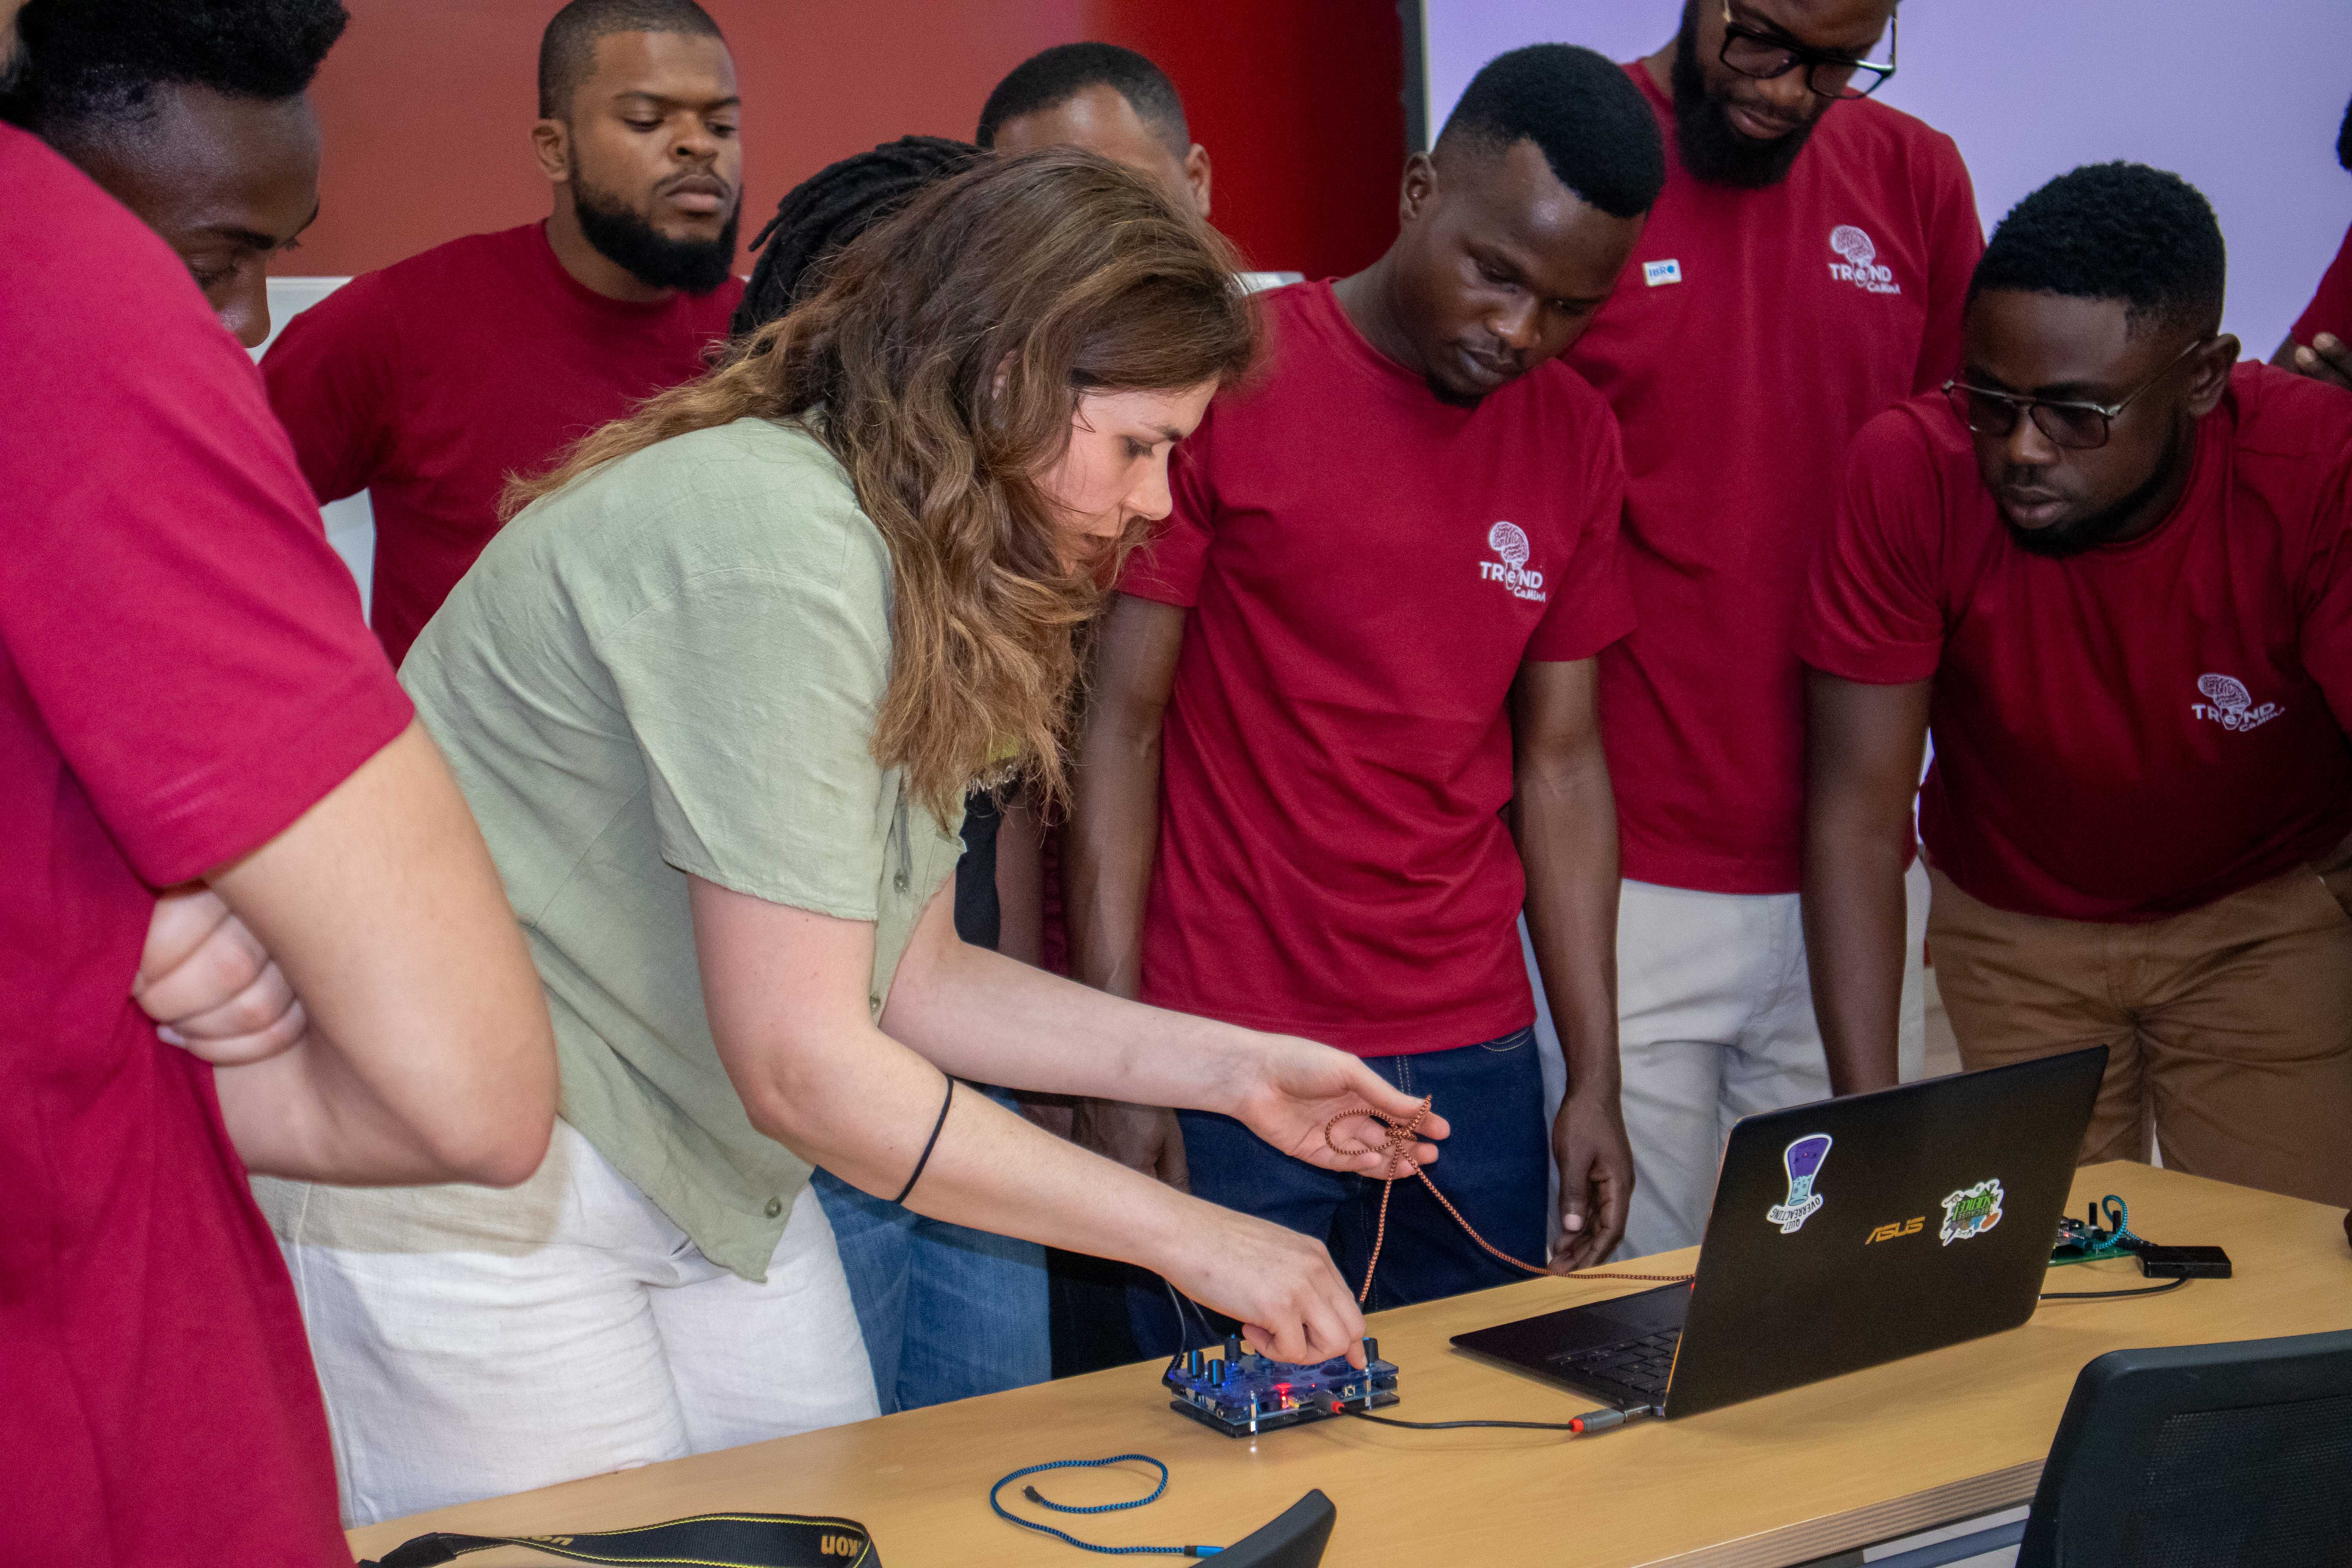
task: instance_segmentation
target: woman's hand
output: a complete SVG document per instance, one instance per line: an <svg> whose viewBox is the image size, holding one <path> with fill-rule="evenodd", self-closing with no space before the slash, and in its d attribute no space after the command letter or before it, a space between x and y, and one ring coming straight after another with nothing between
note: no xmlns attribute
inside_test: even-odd
<svg viewBox="0 0 2352 1568"><path fill-rule="evenodd" d="M164 892L156 904L132 990L133 998L157 1025L159 1037L208 1062L223 1068L260 1061L288 1049L300 1039L308 1025L304 1009L270 954L215 892L201 883Z"/></svg>
<svg viewBox="0 0 2352 1568"><path fill-rule="evenodd" d="M1333 1129L1333 1140L1343 1149L1353 1146L1363 1152L1345 1154L1334 1149L1324 1134L1334 1117L1371 1109L1405 1124L1421 1115L1415 1141L1403 1151L1421 1164L1435 1162L1439 1152L1428 1140L1444 1138L1449 1129L1444 1118L1432 1110L1423 1116L1423 1101L1390 1084L1352 1055L1294 1037L1257 1035L1237 1055L1235 1085L1229 1104L1216 1108L1242 1121L1271 1146L1323 1168L1372 1174L1384 1173L1389 1160L1380 1122L1359 1116Z"/></svg>
<svg viewBox="0 0 2352 1568"><path fill-rule="evenodd" d="M1187 1227L1172 1257L1155 1265L1176 1289L1205 1306L1239 1321L1248 1348L1276 1362L1310 1363L1342 1356L1358 1367L1364 1365L1362 1313L1324 1246L1313 1238L1259 1219L1203 1203L1185 1205Z"/></svg>

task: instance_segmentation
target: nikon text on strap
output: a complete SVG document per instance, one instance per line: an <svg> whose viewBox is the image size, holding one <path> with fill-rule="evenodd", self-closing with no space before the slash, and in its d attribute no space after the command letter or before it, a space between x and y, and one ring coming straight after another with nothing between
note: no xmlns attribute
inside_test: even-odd
<svg viewBox="0 0 2352 1568"><path fill-rule="evenodd" d="M572 1562L652 1568L882 1568L867 1529L851 1519L758 1513L710 1513L629 1529L520 1537L501 1537L439 1532L413 1537L380 1559L362 1562L358 1568L436 1568L465 1553L503 1545L524 1547Z"/></svg>

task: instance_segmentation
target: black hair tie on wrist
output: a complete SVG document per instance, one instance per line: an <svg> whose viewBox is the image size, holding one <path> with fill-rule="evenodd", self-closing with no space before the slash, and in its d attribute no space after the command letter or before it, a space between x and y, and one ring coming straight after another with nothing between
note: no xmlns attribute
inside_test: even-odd
<svg viewBox="0 0 2352 1568"><path fill-rule="evenodd" d="M913 1190L926 1168L935 1148L951 1105L955 1086L954 1078L948 1076L946 1091L936 1121L921 1153L903 1188L893 1201L902 1205Z"/></svg>

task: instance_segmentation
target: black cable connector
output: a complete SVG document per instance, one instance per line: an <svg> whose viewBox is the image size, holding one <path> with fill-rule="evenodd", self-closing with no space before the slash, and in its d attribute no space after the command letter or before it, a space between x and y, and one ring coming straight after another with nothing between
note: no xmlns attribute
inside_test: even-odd
<svg viewBox="0 0 2352 1568"><path fill-rule="evenodd" d="M1327 1415L1346 1415L1375 1424L1411 1430L1444 1430L1471 1428L1500 1428L1566 1432L1576 1436L1620 1426L1638 1415L1650 1413L1647 1406L1633 1412L1607 1409L1593 1410L1563 1423L1491 1419L1473 1419L1425 1422L1371 1415L1364 1408L1347 1405L1334 1396L1325 1394L1322 1407Z"/></svg>

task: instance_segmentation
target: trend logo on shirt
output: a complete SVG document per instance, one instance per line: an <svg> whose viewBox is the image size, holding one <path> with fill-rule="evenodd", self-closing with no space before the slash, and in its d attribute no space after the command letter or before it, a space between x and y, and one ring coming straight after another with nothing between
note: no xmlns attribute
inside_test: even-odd
<svg viewBox="0 0 2352 1568"><path fill-rule="evenodd" d="M2269 701L2255 707L2249 688L2231 676L2209 672L2198 678L2197 690L2209 700L2190 705L2193 717L2216 722L2232 732L2254 729L2283 714L2283 705Z"/></svg>
<svg viewBox="0 0 2352 1568"><path fill-rule="evenodd" d="M1487 534L1487 545L1500 559L1496 561L1483 561L1477 563L1482 580L1500 583L1513 596L1538 603L1546 602L1543 574L1528 568L1531 544L1522 529L1507 521L1497 521Z"/></svg>
<svg viewBox="0 0 2352 1568"><path fill-rule="evenodd" d="M1874 294L1900 294L1891 268L1877 263L1874 245L1864 231L1853 225L1839 225L1832 230L1828 242L1831 249L1844 260L1827 264L1832 277Z"/></svg>

